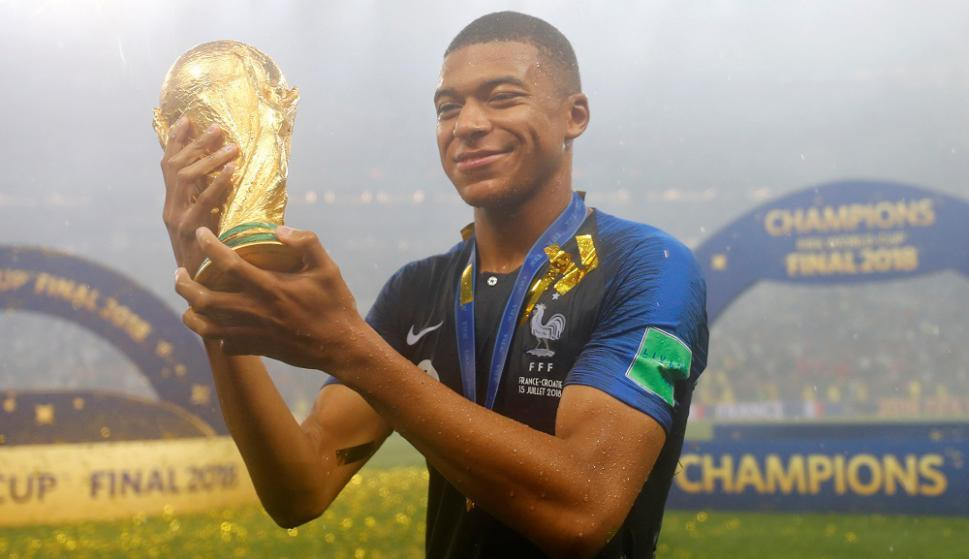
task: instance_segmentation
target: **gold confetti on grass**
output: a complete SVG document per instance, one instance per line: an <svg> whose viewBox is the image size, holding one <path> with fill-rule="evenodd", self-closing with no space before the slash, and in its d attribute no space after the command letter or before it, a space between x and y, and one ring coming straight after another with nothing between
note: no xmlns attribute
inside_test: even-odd
<svg viewBox="0 0 969 559"><path fill-rule="evenodd" d="M679 559L717 557L743 557L805 559L809 558L854 559L873 557L920 557L965 559L964 549L969 549L969 517L945 517L890 515L775 513L743 513L724 511L666 511L657 551L657 559Z"/></svg>

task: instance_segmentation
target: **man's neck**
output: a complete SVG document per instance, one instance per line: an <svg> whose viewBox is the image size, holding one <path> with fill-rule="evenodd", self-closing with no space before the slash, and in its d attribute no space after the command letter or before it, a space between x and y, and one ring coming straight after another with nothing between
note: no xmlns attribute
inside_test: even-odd
<svg viewBox="0 0 969 559"><path fill-rule="evenodd" d="M475 208L475 234L479 263L479 270L497 273L509 273L520 267L533 244L569 204L572 194L570 181L558 181L513 208Z"/></svg>

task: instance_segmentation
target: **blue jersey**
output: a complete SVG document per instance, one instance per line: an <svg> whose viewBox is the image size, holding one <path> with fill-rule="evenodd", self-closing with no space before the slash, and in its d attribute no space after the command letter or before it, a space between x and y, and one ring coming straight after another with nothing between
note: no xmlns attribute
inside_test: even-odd
<svg viewBox="0 0 969 559"><path fill-rule="evenodd" d="M708 339L705 308L705 283L689 249L663 231L592 210L569 242L545 249L549 262L536 275L538 287L523 303L492 410L549 434L554 433L555 418L563 388L574 383L599 389L656 420L667 432L666 445L623 525L599 556L604 557L652 557L664 504L682 443L692 388L705 365ZM366 320L401 354L457 393L463 393L458 356L454 311L458 285L473 244L466 240L444 254L409 263L386 283ZM479 508L466 506L466 498L429 464L430 475L426 543L428 557L539 557L543 554L512 526L506 526ZM475 282L474 295L477 389L478 404L483 402L495 330L516 276L481 273Z"/></svg>

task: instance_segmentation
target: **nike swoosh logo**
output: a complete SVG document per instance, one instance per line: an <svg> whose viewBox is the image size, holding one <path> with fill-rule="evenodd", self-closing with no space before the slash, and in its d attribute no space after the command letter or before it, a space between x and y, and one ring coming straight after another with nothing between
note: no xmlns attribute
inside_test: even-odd
<svg viewBox="0 0 969 559"><path fill-rule="evenodd" d="M411 346L417 343L422 337L431 332L439 328L443 325L443 321L442 321L436 325L425 328L416 333L413 331L414 327L413 324L407 334L406 341L408 346Z"/></svg>

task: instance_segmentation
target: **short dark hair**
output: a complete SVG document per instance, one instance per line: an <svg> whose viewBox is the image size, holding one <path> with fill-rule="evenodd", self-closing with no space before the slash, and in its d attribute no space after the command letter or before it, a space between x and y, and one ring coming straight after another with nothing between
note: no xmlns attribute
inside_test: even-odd
<svg viewBox="0 0 969 559"><path fill-rule="evenodd" d="M470 23L455 36L444 53L445 58L452 52L469 45L493 42L509 41L522 42L535 46L554 66L553 78L566 94L581 92L581 83L577 61L573 48L568 40L557 28L540 18L513 11L502 11L481 16Z"/></svg>

